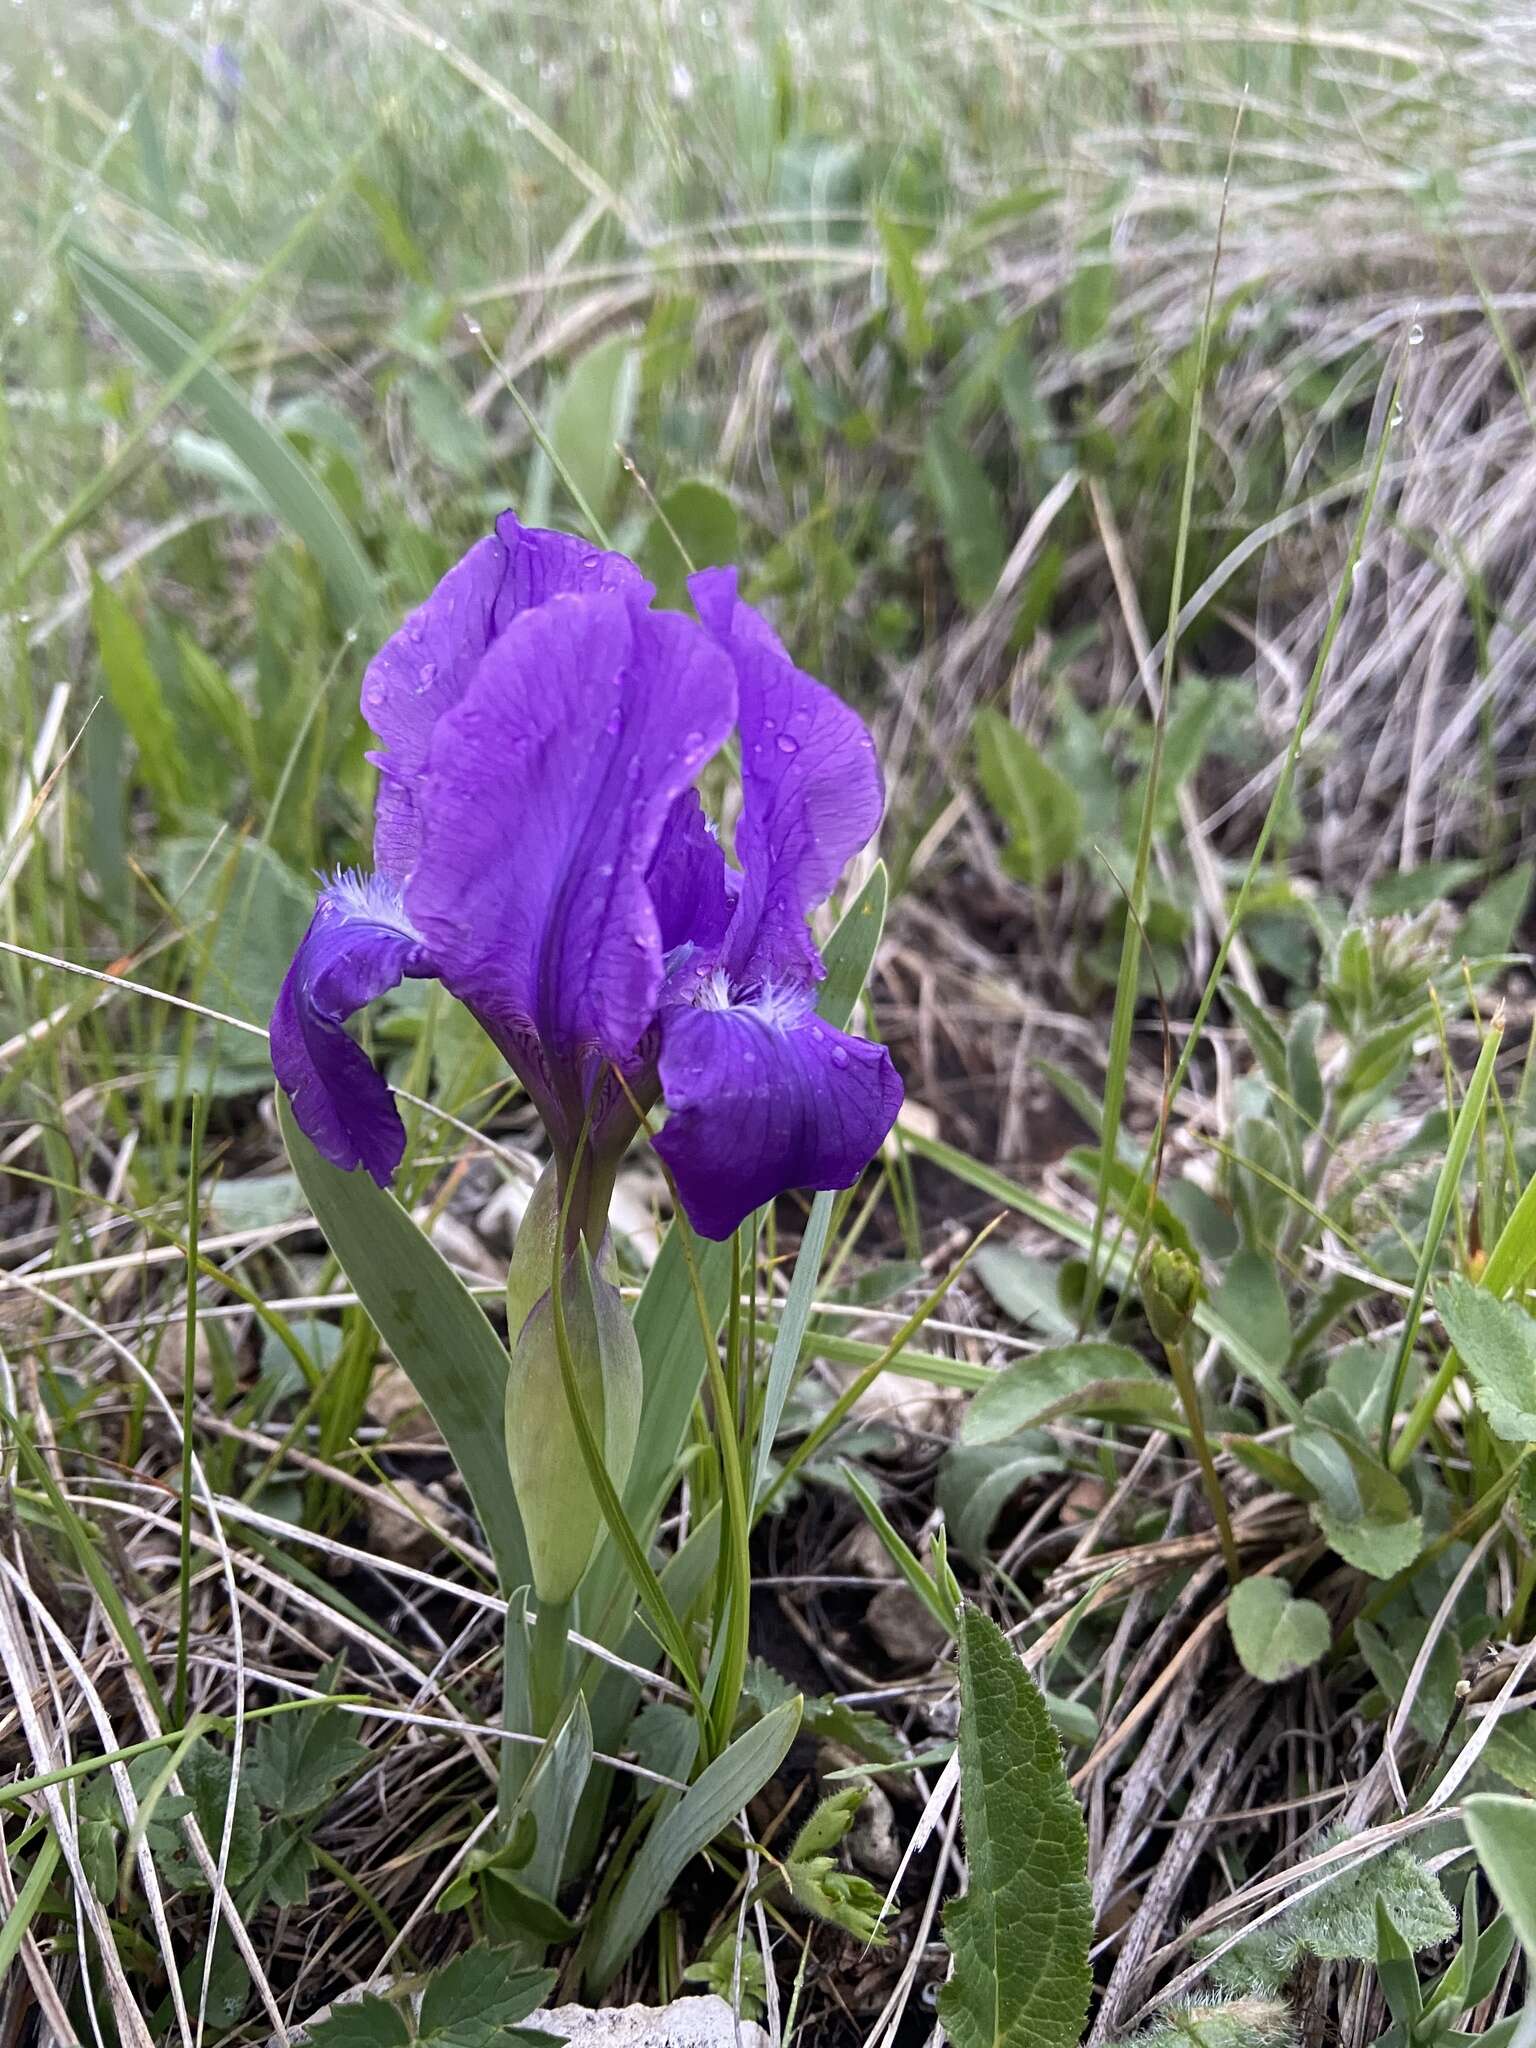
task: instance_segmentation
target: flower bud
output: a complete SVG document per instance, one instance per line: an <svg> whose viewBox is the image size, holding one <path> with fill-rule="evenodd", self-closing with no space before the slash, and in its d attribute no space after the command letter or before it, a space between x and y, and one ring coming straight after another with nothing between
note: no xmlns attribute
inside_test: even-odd
<svg viewBox="0 0 1536 2048"><path fill-rule="evenodd" d="M513 1488L525 1529L535 1592L541 1600L563 1603L574 1594L590 1562L602 1528L602 1517L569 1407L561 1369L547 1267L545 1287L526 1315L512 1347L505 1410L507 1455ZM632 1323L613 1281L593 1269L583 1245L561 1263L562 1308L577 1394L613 1484L621 1494L634 1450L642 1393L642 1364ZM537 1191L517 1243L520 1250L528 1232L531 1268L534 1246L527 1226L540 1199ZM519 1277L515 1258L508 1302Z"/></svg>
<svg viewBox="0 0 1536 2048"><path fill-rule="evenodd" d="M1194 1259L1180 1249L1154 1244L1144 1258L1141 1273L1141 1294L1144 1308L1155 1337L1168 1349L1180 1344L1191 1322L1202 1293L1200 1270Z"/></svg>

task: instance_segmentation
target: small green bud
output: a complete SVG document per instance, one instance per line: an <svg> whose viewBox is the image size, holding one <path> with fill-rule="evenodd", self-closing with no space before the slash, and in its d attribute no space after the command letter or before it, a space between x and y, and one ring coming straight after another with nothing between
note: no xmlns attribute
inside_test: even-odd
<svg viewBox="0 0 1536 2048"><path fill-rule="evenodd" d="M541 1601L562 1602L573 1596L591 1560L603 1523L565 1393L546 1265L544 1290L526 1313L511 1355L505 1409L507 1454L512 1483L528 1542L534 1588ZM592 1267L583 1245L563 1262L561 1283L565 1325L578 1396L615 1488L622 1493L634 1450L642 1395L642 1367L633 1325L615 1285ZM529 1221L526 1216L517 1244L520 1250ZM515 1270L507 1291L513 1300Z"/></svg>
<svg viewBox="0 0 1536 2048"><path fill-rule="evenodd" d="M1144 1258L1141 1274L1141 1291L1144 1308L1153 1332L1166 1349L1179 1346L1190 1324L1202 1293L1200 1270L1194 1259L1180 1249L1154 1244Z"/></svg>
<svg viewBox="0 0 1536 2048"><path fill-rule="evenodd" d="M866 1798L868 1788L864 1784L854 1783L839 1790L822 1801L799 1831L786 1860L790 1862L803 1862L828 1853L841 1842Z"/></svg>

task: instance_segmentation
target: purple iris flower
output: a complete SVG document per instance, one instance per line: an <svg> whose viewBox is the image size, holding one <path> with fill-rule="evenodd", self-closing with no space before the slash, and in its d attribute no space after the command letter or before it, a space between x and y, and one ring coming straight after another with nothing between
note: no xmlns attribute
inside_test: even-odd
<svg viewBox="0 0 1536 2048"><path fill-rule="evenodd" d="M389 1184L404 1151L404 1132L388 1086L343 1026L354 1011L408 977L434 977L469 1007L513 1067L544 1120L561 1174L586 1176L578 1221L601 1226L614 1171L637 1127L633 1104L668 1106L656 1143L694 1227L717 1240L785 1189L850 1186L879 1148L901 1106L902 1086L884 1049L826 1025L814 1009L823 967L806 922L881 821L883 785L868 729L834 694L795 667L765 619L738 598L734 570L707 570L689 582L699 621L652 607L654 591L628 559L565 534L526 528L506 512L377 654L363 679L362 710L381 743L372 876L341 872L325 887L272 1015L272 1063L303 1130L330 1161ZM692 784L735 727L739 733L744 801L730 867Z"/></svg>

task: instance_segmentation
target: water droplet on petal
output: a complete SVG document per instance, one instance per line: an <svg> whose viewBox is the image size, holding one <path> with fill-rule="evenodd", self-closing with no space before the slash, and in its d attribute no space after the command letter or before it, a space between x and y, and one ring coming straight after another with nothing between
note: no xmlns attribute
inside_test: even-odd
<svg viewBox="0 0 1536 2048"><path fill-rule="evenodd" d="M616 737L621 734L623 727L622 715L618 709L614 709L610 714L605 725L605 732L612 737Z"/></svg>
<svg viewBox="0 0 1536 2048"><path fill-rule="evenodd" d="M581 567L584 573L595 573L601 568L601 558L596 552L586 555L582 560Z"/></svg>
<svg viewBox="0 0 1536 2048"><path fill-rule="evenodd" d="M839 1046L833 1048L831 1056L832 1064L838 1068L846 1068L849 1063L849 1055L843 1047Z"/></svg>
<svg viewBox="0 0 1536 2048"><path fill-rule="evenodd" d="M415 694L421 695L431 688L438 675L438 665L434 662L429 661L422 664L418 671L418 679Z"/></svg>
<svg viewBox="0 0 1536 2048"><path fill-rule="evenodd" d="M793 756L799 752L799 743L788 734L781 734L777 742L778 750L786 756Z"/></svg>

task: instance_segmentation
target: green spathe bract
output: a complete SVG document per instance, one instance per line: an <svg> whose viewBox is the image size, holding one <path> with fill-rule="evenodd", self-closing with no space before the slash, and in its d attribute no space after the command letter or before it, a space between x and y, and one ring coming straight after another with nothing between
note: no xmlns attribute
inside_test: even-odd
<svg viewBox="0 0 1536 2048"><path fill-rule="evenodd" d="M518 1235L508 1283L509 1332L514 1342L506 1386L505 1419L508 1464L527 1539L535 1591L542 1601L565 1602L574 1594L594 1553L602 1523L562 1378L550 1285L559 1208L555 1171L550 1166L541 1177ZM564 1258L561 1271L566 1332L580 1397L616 1491L622 1493L634 1452L643 1388L643 1369L633 1324L603 1260L595 1270L579 1251Z"/></svg>

